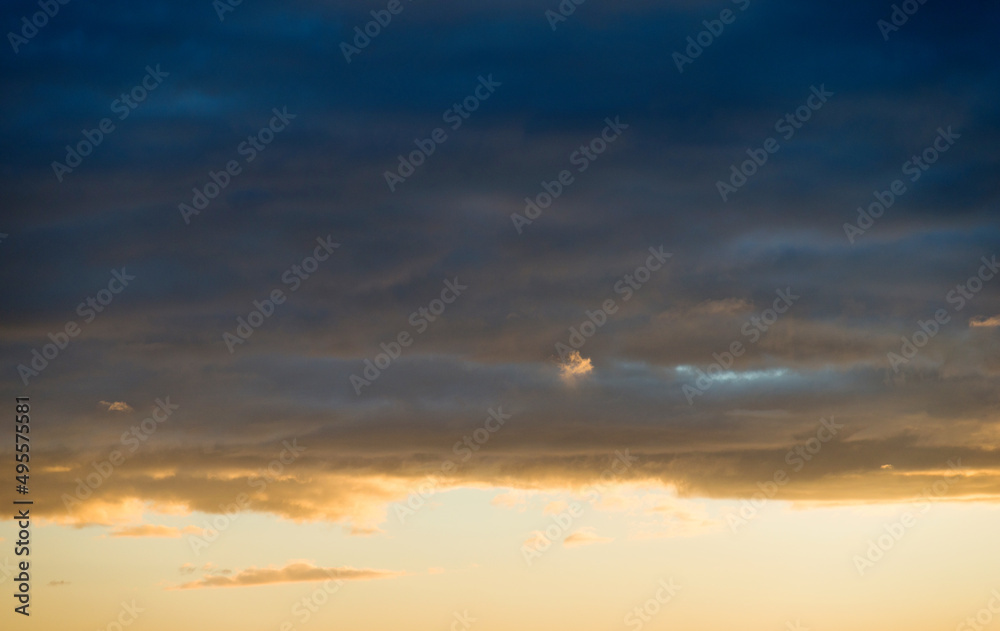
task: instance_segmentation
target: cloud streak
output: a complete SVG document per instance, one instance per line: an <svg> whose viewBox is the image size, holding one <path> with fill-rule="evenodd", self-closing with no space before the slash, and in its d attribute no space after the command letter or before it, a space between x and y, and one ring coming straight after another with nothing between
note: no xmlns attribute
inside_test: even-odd
<svg viewBox="0 0 1000 631"><path fill-rule="evenodd" d="M970 327L985 327L989 328L996 327L1000 327L1000 315L990 317L980 316L970 319L969 324Z"/></svg>
<svg viewBox="0 0 1000 631"><path fill-rule="evenodd" d="M609 543L615 539L608 537L600 536L594 528L590 527L584 527L566 536L562 543L566 547L576 547L604 543Z"/></svg>
<svg viewBox="0 0 1000 631"><path fill-rule="evenodd" d="M108 535L112 537L145 537L178 538L185 534L202 535L202 529L194 526L189 526L182 528L161 525L145 524L141 524L143 525L123 527L112 530Z"/></svg>
<svg viewBox="0 0 1000 631"><path fill-rule="evenodd" d="M182 584L172 589L184 590L214 588L248 587L288 583L325 581L329 580L352 581L382 579L402 576L402 572L346 567L320 567L308 562L298 561L279 568L272 567L262 568L251 567L237 572L230 576L209 575L197 580Z"/></svg>

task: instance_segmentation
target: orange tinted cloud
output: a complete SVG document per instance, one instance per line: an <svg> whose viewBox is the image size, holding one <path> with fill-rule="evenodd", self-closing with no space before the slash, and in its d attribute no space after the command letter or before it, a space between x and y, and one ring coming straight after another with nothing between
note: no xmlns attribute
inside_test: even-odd
<svg viewBox="0 0 1000 631"><path fill-rule="evenodd" d="M571 547L611 542L614 538L605 537L598 535L595 529L591 527L585 527L567 536L563 541L563 545L567 547Z"/></svg>
<svg viewBox="0 0 1000 631"><path fill-rule="evenodd" d="M587 358L583 358L578 351L572 351L564 363L560 365L560 375L564 381L571 382L592 372L593 368L591 360Z"/></svg>
<svg viewBox="0 0 1000 631"><path fill-rule="evenodd" d="M981 316L977 316L970 319L969 324L970 327L1000 327L1000 315L999 315L988 318Z"/></svg>
<svg viewBox="0 0 1000 631"><path fill-rule="evenodd" d="M178 538L185 534L194 534L198 535L202 534L202 529L193 526L189 526L182 529L163 525L141 524L143 525L118 528L109 534L113 537L157 537Z"/></svg>
<svg viewBox="0 0 1000 631"><path fill-rule="evenodd" d="M325 581L330 580L352 581L357 580L368 580L400 576L402 572L348 567L318 567L307 562L292 562L282 568L260 568L252 567L238 572L231 576L214 575L180 585L173 589L194 589L214 587L242 587L284 583Z"/></svg>
<svg viewBox="0 0 1000 631"><path fill-rule="evenodd" d="M132 407L125 402L120 401L116 402L110 402L101 400L99 404L104 407L109 411L129 412L134 411Z"/></svg>

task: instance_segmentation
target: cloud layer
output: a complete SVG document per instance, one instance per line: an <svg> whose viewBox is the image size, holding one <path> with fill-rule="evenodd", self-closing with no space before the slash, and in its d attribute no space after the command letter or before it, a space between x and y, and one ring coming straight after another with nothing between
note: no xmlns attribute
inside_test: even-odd
<svg viewBox="0 0 1000 631"><path fill-rule="evenodd" d="M802 501L878 501L910 499L955 459L968 468L948 490L949 499L995 499L1000 492L998 430L1000 280L989 276L999 251L997 7L928 5L887 43L875 27L886 8L857 0L828 6L755 3L681 74L671 58L717 9L699 2L584 5L554 32L536 5L523 2L416 4L348 64L339 47L368 16L369 6L301 0L277 6L242 6L220 23L211 7L164 2L77 7L74 18L55 20L16 55L0 57L4 78L0 183L10 193L4 212L0 292L9 298L0 334L7 375L1 394L45 400L46 439L35 447L41 460L58 466L39 490L38 513L63 523L127 524L147 507L220 512L246 492L251 509L292 519L342 521L361 533L376 533L389 508L434 475L437 486L578 491L599 480L620 449L639 458L627 477L690 497L747 497L780 468L795 474L781 497ZM107 116L117 127L60 183L51 166ZM725 202L716 187L771 136L782 146ZM148 64L169 74L125 119L117 119L113 102L143 79ZM392 193L384 179L440 126L448 136ZM180 212L233 159L242 170L188 223ZM274 117L273 107L295 115L250 162L239 146ZM844 232L899 179L907 188L852 242ZM833 95L786 139L775 123L801 107L819 86ZM905 164L933 144L943 128L959 137L914 181ZM445 116L481 85L481 76L500 85L455 129ZM822 417L845 427L797 470L796 448L810 445ZM580 172L579 157L615 116L628 127ZM544 195L556 198L519 231L512 218ZM167 420L144 424L159 397L181 405ZM175 536L174 529L128 526L115 536ZM483 419L498 405L513 416L496 430ZM292 439L308 449L290 463L282 453ZM324 259L317 240L341 244ZM650 248L673 253L658 268ZM441 293L448 283L468 286L457 295ZM578 353L562 363L558 343Z"/></svg>

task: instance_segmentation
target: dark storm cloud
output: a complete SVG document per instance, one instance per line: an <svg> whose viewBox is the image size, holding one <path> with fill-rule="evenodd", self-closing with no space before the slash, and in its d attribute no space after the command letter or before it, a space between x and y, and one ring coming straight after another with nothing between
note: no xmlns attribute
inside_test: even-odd
<svg viewBox="0 0 1000 631"><path fill-rule="evenodd" d="M997 327L968 328L969 318L1000 315L996 279L957 311L946 296L998 251L996 8L927 3L885 42L876 25L892 7L858 1L832 6L753 2L680 74L672 57L730 2L585 3L553 32L543 13L558 2L404 2L404 10L348 64L339 47L380 3L243 3L220 22L211 3L69 3L21 50L0 55L3 76L0 178L6 194L0 287L7 299L2 326L7 395L26 392L45 401L59 434L50 447L79 475L88 455L113 445L129 422L104 417L96 401L126 401L141 416L156 397L173 396L185 410L149 446L159 468L192 466L182 445L211 445L220 462L168 483L143 470L104 488L116 497L155 497L211 508L212 502L184 490L227 470L226 449L245 446L247 463L267 458L275 421L331 457L330 475L350 475L351 468L408 479L489 406L505 403L523 420L496 443L498 463L471 466L464 475L479 484L501 474L527 486L535 475L575 481L600 471L599 455L609 441L646 451L650 476L700 494L742 493L795 438L786 426L732 411L785 410L799 427L829 413L849 419L858 444L843 446L812 475L849 476L892 461L935 470L944 451L995 464L974 438L995 432ZM680 389L724 351L784 288L802 296L705 395L689 405ZM409 316L439 295L445 278L470 286L360 397L347 381L403 330L414 333ZM510 220L570 163L571 153L600 134L608 116L629 126L521 235ZM555 345L611 297L621 306L581 350L595 370L572 388L559 378ZM952 319L902 371L893 371L886 356L941 307ZM276 287L289 299L231 355L221 337ZM72 319L84 330L25 389L16 370ZM49 165L107 116L117 128L60 183ZM782 147L725 203L715 185L770 136ZM188 226L177 209L232 159L243 171ZM897 178L908 190L852 245L842 228ZM438 126L449 136L393 193L383 177ZM626 304L613 288L659 245L674 255ZM903 165L950 125L961 137L914 183L902 172ZM85 326L76 306L103 288L122 265L137 279ZM169 75L125 120L118 120L111 104L158 64ZM341 245L295 293L281 279L327 235ZM268 122L277 106L296 116L249 164L237 147ZM474 91L482 76L501 84L456 130L441 115ZM787 140L774 127L821 86L834 94ZM20 1L4 12L8 31L37 7ZM868 498L861 485L845 484L837 497ZM407 486L401 482L373 494L393 498ZM830 489L817 481L803 496ZM293 502L273 510L295 515Z"/></svg>

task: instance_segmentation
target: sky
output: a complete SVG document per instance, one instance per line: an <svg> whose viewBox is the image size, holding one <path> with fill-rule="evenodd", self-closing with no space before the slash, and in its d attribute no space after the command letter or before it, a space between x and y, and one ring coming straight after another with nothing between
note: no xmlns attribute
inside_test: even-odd
<svg viewBox="0 0 1000 631"><path fill-rule="evenodd" d="M103 2L15 1L3 5L0 256L2 399L17 415L4 440L5 502L30 500L27 545L16 517L0 521L0 592L30 594L27 617L17 597L5 596L4 628L164 631L191 627L251 631L344 628L480 631L563 629L832 630L997 628L1000 483L1000 178L999 8L989 3L710 1L485 0ZM27 492L17 491L16 433L30 437Z"/></svg>

